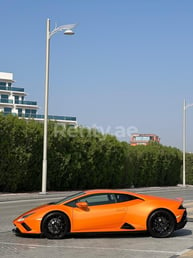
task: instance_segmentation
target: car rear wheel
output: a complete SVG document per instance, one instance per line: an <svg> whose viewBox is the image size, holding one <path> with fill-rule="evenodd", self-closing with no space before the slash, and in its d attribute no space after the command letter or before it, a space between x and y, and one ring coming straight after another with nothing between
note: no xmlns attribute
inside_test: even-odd
<svg viewBox="0 0 193 258"><path fill-rule="evenodd" d="M42 232L44 235L46 237L50 239L59 239L64 238L66 234L69 230L69 223L68 219L65 214L64 214L60 212L53 212L49 214L44 218L42 228Z"/></svg>
<svg viewBox="0 0 193 258"><path fill-rule="evenodd" d="M150 216L148 220L148 225L147 225L149 233L150 233L152 237L156 237L160 238L169 237L174 231L176 222L174 217L169 211L160 209L161 210L154 211Z"/></svg>

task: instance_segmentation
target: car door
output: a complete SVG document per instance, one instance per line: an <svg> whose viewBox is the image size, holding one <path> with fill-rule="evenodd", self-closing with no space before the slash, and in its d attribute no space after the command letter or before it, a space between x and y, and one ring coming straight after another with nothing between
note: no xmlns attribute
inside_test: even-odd
<svg viewBox="0 0 193 258"><path fill-rule="evenodd" d="M93 194L77 200L77 202L87 202L88 205L86 209L82 208L79 208L75 205L73 209L73 214L72 231L76 232L103 231L111 231L119 229L125 215L127 211L127 206L116 202L115 195L107 193L109 194Z"/></svg>

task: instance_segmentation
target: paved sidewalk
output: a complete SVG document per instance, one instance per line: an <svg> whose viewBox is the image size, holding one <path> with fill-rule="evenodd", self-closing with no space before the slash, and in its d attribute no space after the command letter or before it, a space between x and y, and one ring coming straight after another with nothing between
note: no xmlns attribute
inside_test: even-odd
<svg viewBox="0 0 193 258"><path fill-rule="evenodd" d="M64 191L60 192L48 192L45 194L40 193L42 192L23 193L0 193L0 202L11 201L21 200L38 199L56 198L62 198L66 196L67 196L79 191Z"/></svg>

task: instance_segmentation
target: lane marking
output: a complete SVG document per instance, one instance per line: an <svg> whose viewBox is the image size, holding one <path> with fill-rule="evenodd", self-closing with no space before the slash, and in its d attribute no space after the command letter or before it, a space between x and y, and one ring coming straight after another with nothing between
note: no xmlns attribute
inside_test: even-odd
<svg viewBox="0 0 193 258"><path fill-rule="evenodd" d="M108 250L134 252L138 252L153 253L157 254L159 253L173 255L170 257L182 257L186 256L189 257L193 257L193 251L191 247L180 252L174 251L153 250L149 250L145 249L146 250L122 248L96 247L78 246L72 246L68 245L64 246L56 245L55 246L43 244L26 244L11 242L6 242L0 241L0 244L4 245L8 245L25 246L29 248L47 248L45 247L52 248L58 248L77 249L92 249L108 251ZM176 243L176 240L183 240L187 241L187 239L192 239L192 237L182 237L178 238L173 239ZM8 232L0 232L1 233L7 233L11 231L6 231Z"/></svg>
<svg viewBox="0 0 193 258"><path fill-rule="evenodd" d="M1 242L0 240L0 244L9 245L23 246L27 246L29 248L39 248L37 247L44 248L59 248L78 249L88 249L105 250L124 251L136 252L155 253L171 254L176 255L179 257L182 257L188 254L188 256L192 257L193 251L192 249L186 249L180 252L172 251L154 250L149 249L151 250L144 249L146 250L140 249L136 249L120 248L102 247L95 247L77 246L64 246L66 245L60 246L56 245L52 246L53 245L31 244L26 244L10 242Z"/></svg>
<svg viewBox="0 0 193 258"><path fill-rule="evenodd" d="M54 246L49 245L45 245L29 244L16 243L4 242L0 242L0 244L9 245L24 246L30 248L35 248L39 247L44 248L60 248L77 249L89 249L104 250L124 251L137 252L154 253L172 254L178 254L178 252L172 251L154 250L143 250L135 249L119 248L115 248L95 247L77 246L68 246L62 245L64 246L58 246L54 245Z"/></svg>

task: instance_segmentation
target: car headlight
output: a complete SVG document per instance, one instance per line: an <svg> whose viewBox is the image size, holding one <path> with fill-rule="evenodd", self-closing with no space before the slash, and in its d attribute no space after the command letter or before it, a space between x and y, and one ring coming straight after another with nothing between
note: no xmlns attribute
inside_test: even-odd
<svg viewBox="0 0 193 258"><path fill-rule="evenodd" d="M18 222L20 222L24 221L24 219L34 214L34 213L35 212L31 213L25 215L18 219Z"/></svg>

